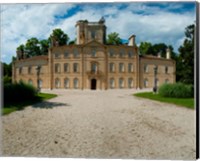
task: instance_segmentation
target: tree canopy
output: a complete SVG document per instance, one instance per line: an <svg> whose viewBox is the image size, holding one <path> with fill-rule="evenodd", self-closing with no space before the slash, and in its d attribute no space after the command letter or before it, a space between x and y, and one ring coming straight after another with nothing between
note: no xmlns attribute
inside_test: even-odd
<svg viewBox="0 0 200 161"><path fill-rule="evenodd" d="M108 35L108 39L106 41L107 44L110 45L117 45L122 44L121 38L120 38L118 33L114 32L109 34Z"/></svg>
<svg viewBox="0 0 200 161"><path fill-rule="evenodd" d="M51 35L50 34L49 41L59 42L58 43L60 46L65 45L68 43L69 39L68 35L64 33L61 29L57 28L58 29L54 29Z"/></svg>
<svg viewBox="0 0 200 161"><path fill-rule="evenodd" d="M180 53L177 62L177 80L187 84L194 84L194 35L195 25L193 24L194 25L190 25L185 28L185 39L183 43L178 50L179 50Z"/></svg>

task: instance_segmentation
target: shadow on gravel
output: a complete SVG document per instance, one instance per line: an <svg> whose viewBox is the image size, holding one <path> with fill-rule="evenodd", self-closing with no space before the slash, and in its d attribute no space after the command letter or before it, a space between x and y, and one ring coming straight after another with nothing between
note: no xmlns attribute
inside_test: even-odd
<svg viewBox="0 0 200 161"><path fill-rule="evenodd" d="M64 103L51 102L43 101L43 102L32 105L33 108L44 108L49 109L60 106L64 107L67 106L72 106L70 104Z"/></svg>

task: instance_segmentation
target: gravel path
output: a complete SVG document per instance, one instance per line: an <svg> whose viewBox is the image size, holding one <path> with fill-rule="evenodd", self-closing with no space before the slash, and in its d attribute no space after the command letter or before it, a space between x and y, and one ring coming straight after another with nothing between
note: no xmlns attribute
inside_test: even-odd
<svg viewBox="0 0 200 161"><path fill-rule="evenodd" d="M52 91L44 90L44 92L49 92L58 94L59 96L48 101L28 107L22 111L18 111L2 117L2 134L3 138L2 145L3 145L2 152L3 156L24 156L53 157L110 158L123 158L146 159L195 159L195 110L185 108L134 97L131 95L137 90L120 90L92 91L88 90L80 91L72 90L68 91L62 90L56 90Z"/></svg>

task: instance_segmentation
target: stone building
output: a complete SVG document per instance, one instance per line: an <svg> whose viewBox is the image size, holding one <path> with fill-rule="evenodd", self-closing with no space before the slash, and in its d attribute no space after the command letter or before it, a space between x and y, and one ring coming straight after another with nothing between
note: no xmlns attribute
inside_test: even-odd
<svg viewBox="0 0 200 161"><path fill-rule="evenodd" d="M128 44L118 45L106 45L106 28L104 19L103 18L98 22L89 22L86 20L81 20L76 23L76 32L77 30L76 44L60 46L55 42L53 40L47 56L35 56L27 59L23 53L17 52L17 59L13 64L13 81L18 81L22 80L37 87L38 85L42 88L55 89L55 88L72 89L116 89L123 88L121 89L134 88L152 88L155 82L158 86L164 83L175 83L175 61L170 58L170 50L167 48L166 58L153 56L143 56L139 55L138 48L135 43L135 35L130 36ZM154 70L157 66L157 71L156 80Z"/></svg>

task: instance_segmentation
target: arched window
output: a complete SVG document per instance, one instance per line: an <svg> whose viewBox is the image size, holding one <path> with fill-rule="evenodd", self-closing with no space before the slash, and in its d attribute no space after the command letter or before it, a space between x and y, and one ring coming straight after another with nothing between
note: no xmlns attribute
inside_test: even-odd
<svg viewBox="0 0 200 161"><path fill-rule="evenodd" d="M170 82L169 81L168 79L165 79L165 82L166 84Z"/></svg>
<svg viewBox="0 0 200 161"><path fill-rule="evenodd" d="M124 80L125 79L121 78L119 80L119 88L123 88L124 86Z"/></svg>
<svg viewBox="0 0 200 161"><path fill-rule="evenodd" d="M124 72L125 71L124 67L124 63L119 63L119 72Z"/></svg>
<svg viewBox="0 0 200 161"><path fill-rule="evenodd" d="M114 78L111 78L110 81L110 87L111 89L115 88L115 82Z"/></svg>
<svg viewBox="0 0 200 161"><path fill-rule="evenodd" d="M60 73L61 69L60 68L60 64L56 63L58 64L55 64L55 73Z"/></svg>
<svg viewBox="0 0 200 161"><path fill-rule="evenodd" d="M64 66L64 72L67 72L65 73L69 72L69 63L65 63Z"/></svg>
<svg viewBox="0 0 200 161"><path fill-rule="evenodd" d="M33 82L30 78L28 81L28 84L33 85Z"/></svg>
<svg viewBox="0 0 200 161"><path fill-rule="evenodd" d="M65 88L69 88L69 80L70 79L66 78L64 80L64 86Z"/></svg>
<svg viewBox="0 0 200 161"><path fill-rule="evenodd" d="M73 72L76 72L74 73L78 72L78 63L74 63L73 66Z"/></svg>
<svg viewBox="0 0 200 161"><path fill-rule="evenodd" d="M97 63L92 63L91 68L92 73L96 73L98 70L98 68Z"/></svg>
<svg viewBox="0 0 200 161"><path fill-rule="evenodd" d="M56 78L55 81L55 86L56 88L60 88L60 79Z"/></svg>
<svg viewBox="0 0 200 161"><path fill-rule="evenodd" d="M128 78L128 87L131 88L133 87L133 79L132 78Z"/></svg>
<svg viewBox="0 0 200 161"><path fill-rule="evenodd" d="M79 80L76 78L75 77L73 84L74 82L74 89L78 89L79 85Z"/></svg>
<svg viewBox="0 0 200 161"><path fill-rule="evenodd" d="M130 63L128 65L128 71L129 73L133 72L133 65L134 64Z"/></svg>
<svg viewBox="0 0 200 161"><path fill-rule="evenodd" d="M145 88L148 87L148 79L145 79L144 82L144 86Z"/></svg>

